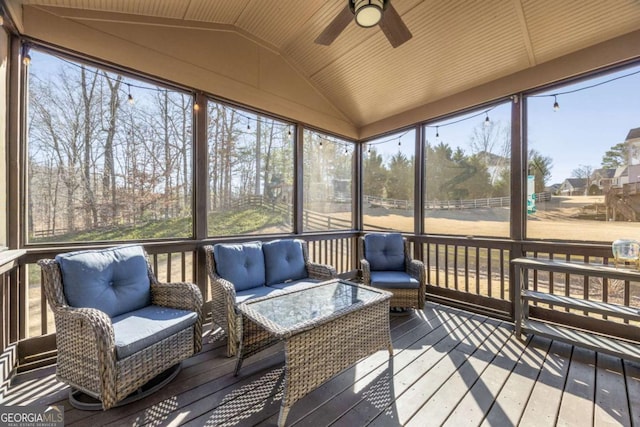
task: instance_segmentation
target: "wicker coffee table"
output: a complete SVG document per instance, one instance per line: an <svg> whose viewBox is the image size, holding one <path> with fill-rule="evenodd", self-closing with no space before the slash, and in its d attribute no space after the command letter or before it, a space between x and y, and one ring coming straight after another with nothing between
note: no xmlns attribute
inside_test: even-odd
<svg viewBox="0 0 640 427"><path fill-rule="evenodd" d="M295 402L327 380L364 357L386 347L392 356L389 322L389 303L391 293L337 279L302 289L276 295L251 300L238 306L241 316L242 330L240 346L237 358L236 375L240 369L244 359L282 339L285 343L285 370L284 393L277 425L283 426L290 409Z"/></svg>

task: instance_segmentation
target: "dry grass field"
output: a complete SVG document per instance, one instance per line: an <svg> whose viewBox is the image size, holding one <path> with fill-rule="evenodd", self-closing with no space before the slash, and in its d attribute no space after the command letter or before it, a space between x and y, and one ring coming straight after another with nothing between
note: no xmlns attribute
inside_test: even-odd
<svg viewBox="0 0 640 427"><path fill-rule="evenodd" d="M619 238L640 238L640 223L622 221L610 222L578 218L584 207L604 203L604 196L553 196L550 202L537 203L537 212L528 216L527 227L527 237L532 239L579 241L599 241L608 243ZM509 208L481 208L479 209L451 210L428 210L425 215L425 231L429 234L455 235L483 237L509 237ZM413 232L413 211L364 207L364 223L371 229L379 227L406 232Z"/></svg>

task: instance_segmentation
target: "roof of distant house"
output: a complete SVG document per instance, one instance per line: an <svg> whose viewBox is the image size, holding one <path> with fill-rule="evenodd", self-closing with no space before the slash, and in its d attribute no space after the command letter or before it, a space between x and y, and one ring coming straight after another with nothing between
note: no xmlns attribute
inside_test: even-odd
<svg viewBox="0 0 640 427"><path fill-rule="evenodd" d="M584 187L587 183L587 179L585 178L567 178L563 184L565 187L566 185L564 184L569 184L574 188Z"/></svg>
<svg viewBox="0 0 640 427"><path fill-rule="evenodd" d="M627 141L633 139L640 139L640 127L638 128L630 129L625 141Z"/></svg>
<svg viewBox="0 0 640 427"><path fill-rule="evenodd" d="M599 176L602 178L612 178L615 176L616 168L600 168L602 169L597 169L593 172L593 176L601 175Z"/></svg>

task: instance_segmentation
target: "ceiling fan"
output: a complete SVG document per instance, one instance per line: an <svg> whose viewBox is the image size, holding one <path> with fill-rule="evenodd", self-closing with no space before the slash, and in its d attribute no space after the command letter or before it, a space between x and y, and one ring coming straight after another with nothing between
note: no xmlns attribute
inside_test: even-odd
<svg viewBox="0 0 640 427"><path fill-rule="evenodd" d="M412 34L402 20L400 16L392 5L390 0L347 0L347 4L315 40L315 43L328 46L336 39L351 21L355 16L355 21L359 26L367 28L379 25L386 37L394 48L399 46L412 38Z"/></svg>

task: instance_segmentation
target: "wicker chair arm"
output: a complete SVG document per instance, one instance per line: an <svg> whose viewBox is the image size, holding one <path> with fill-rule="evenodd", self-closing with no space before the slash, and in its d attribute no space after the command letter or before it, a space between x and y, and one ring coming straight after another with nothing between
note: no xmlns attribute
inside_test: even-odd
<svg viewBox="0 0 640 427"><path fill-rule="evenodd" d="M223 295L225 299L233 305L235 305L236 293L235 288L233 284L227 280L219 276L210 273L209 276L211 280L211 288L212 294Z"/></svg>
<svg viewBox="0 0 640 427"><path fill-rule="evenodd" d="M337 275L336 269L333 266L311 262L308 262L306 266L309 278L321 280L328 280L336 277Z"/></svg>
<svg viewBox="0 0 640 427"><path fill-rule="evenodd" d="M424 264L421 260L412 260L409 264L407 270L408 274L412 277L419 281L422 288L424 288L426 284L426 274Z"/></svg>
<svg viewBox="0 0 640 427"><path fill-rule="evenodd" d="M104 312L100 310L92 308L76 308L68 306L60 307L55 311L55 315L62 322L68 325L74 325L58 331L57 336L57 340L66 339L70 339L82 341L88 340L95 341L98 347L98 352L112 353L115 348L115 341L113 328L111 318ZM87 338L87 334L93 335Z"/></svg>
<svg viewBox="0 0 640 427"><path fill-rule="evenodd" d="M362 273L363 284L370 286L371 282L371 276L370 263L364 258L360 260L361 265Z"/></svg>
<svg viewBox="0 0 640 427"><path fill-rule="evenodd" d="M203 298L199 288L194 283L182 282L174 282L172 283L156 283L151 285L152 304L162 306L180 309L195 311L199 313L202 312Z"/></svg>

